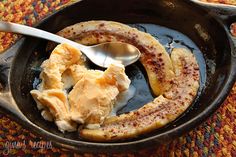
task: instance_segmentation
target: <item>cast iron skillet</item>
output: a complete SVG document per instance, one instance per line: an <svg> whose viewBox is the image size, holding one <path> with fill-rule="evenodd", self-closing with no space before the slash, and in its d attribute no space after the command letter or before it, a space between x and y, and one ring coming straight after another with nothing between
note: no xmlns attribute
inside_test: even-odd
<svg viewBox="0 0 236 157"><path fill-rule="evenodd" d="M12 47L0 56L1 63L0 70L1 74L0 79L2 86L0 94L0 101L1 111L8 114L13 118L35 133L58 145L81 152L113 152L129 150L135 151L142 147L149 146L158 145L175 138L192 129L201 123L219 107L226 97L234 84L236 73L236 57L235 52L236 41L229 33L228 29L236 14L227 16L216 14L216 10L209 12L209 8L205 9L189 1L175 0L122 0L109 2L111 0L84 0L59 11L43 20L37 27L54 33L69 25L82 21L95 20L111 20L130 24L145 23L159 25L173 29L183 33L191 39L195 44L186 45L189 47L193 46L193 50L196 55L203 54L206 64L198 56L198 60L201 67L201 88L198 96L188 111L175 121L163 128L131 140L108 143L100 143L85 141L79 137L79 133L67 133L63 134L58 131L55 125L44 120L40 115L33 100L29 93L37 79L39 72L34 68L39 66L43 59L48 57L49 53L45 52L46 41L29 37L25 37L20 40ZM152 99L153 96L146 81L145 72L139 62L126 69L128 73L137 89L137 93L141 93L141 97L134 100L128 106L133 106L139 107ZM133 108L128 107L122 111L123 113ZM135 25L144 30L147 29L140 25ZM172 39L167 34L167 40ZM179 43L184 43L185 41L178 40Z"/></svg>

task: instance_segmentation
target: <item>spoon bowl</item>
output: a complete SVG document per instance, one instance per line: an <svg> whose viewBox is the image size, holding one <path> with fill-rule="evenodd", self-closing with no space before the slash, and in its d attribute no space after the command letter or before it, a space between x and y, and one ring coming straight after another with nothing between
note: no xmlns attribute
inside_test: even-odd
<svg viewBox="0 0 236 157"><path fill-rule="evenodd" d="M92 46L91 46L85 51L90 53L87 54L91 61L92 60L96 60L95 64L99 66L106 67L107 67L111 64L116 62L119 63L123 64L125 66L129 65L137 61L141 55L138 49L132 45L126 43L118 42L109 42L100 44Z"/></svg>
<svg viewBox="0 0 236 157"><path fill-rule="evenodd" d="M35 37L45 39L59 43L67 43L77 48L82 51L82 53L86 55L93 63L101 67L106 68L111 64L114 63L120 63L124 65L125 66L129 65L137 61L139 58L141 54L139 50L134 46L130 44L126 43L118 42L108 42L92 46L85 46L70 40L54 34L35 28L19 24L8 22L6 22L0 21L0 31L17 33L21 34Z"/></svg>

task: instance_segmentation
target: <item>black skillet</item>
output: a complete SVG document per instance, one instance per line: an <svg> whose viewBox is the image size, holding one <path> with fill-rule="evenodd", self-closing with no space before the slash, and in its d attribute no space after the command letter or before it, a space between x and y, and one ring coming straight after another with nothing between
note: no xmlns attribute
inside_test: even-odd
<svg viewBox="0 0 236 157"><path fill-rule="evenodd" d="M188 110L176 120L165 127L150 133L131 140L108 143L101 143L86 141L80 138L78 132L61 134L54 124L46 121L41 117L32 98L28 92L36 86L39 73L38 68L42 61L48 57L49 53L45 51L47 41L30 37L23 37L12 47L0 56L1 63L0 70L1 74L0 79L2 86L0 94L0 101L1 111L8 114L13 118L30 130L57 145L81 152L100 152L135 151L143 147L159 145L175 138L192 129L201 123L215 111L222 103L227 96L235 81L236 71L236 57L235 53L236 39L231 36L228 29L232 21L235 20L236 10L234 15L221 15L222 9L218 9L210 10L199 6L188 0L121 0L117 1L103 0L85 0L69 6L51 15L38 24L37 27L54 33L62 29L67 26L83 21L94 20L111 20L129 24L143 31L147 31L160 40L169 52L175 46L188 47L196 55L201 68L201 88L195 101ZM119 113L126 112L139 107L151 100L153 96L146 80L146 74L141 64L137 63L125 69L136 88L136 96L129 102L127 107L123 108ZM234 12L230 9L230 13Z"/></svg>

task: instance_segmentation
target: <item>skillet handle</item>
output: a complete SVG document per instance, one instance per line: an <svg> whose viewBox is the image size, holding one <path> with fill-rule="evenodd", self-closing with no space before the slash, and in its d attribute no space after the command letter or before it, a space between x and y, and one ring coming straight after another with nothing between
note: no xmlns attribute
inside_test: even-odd
<svg viewBox="0 0 236 157"><path fill-rule="evenodd" d="M236 80L236 42L236 6L229 5L215 4L210 4L206 5L206 7L208 10L210 15L212 13L213 13L221 24L225 27L227 34L230 40L231 48L231 72L230 76L235 82Z"/></svg>
<svg viewBox="0 0 236 157"><path fill-rule="evenodd" d="M16 104L11 93L10 85L9 81L10 71L11 66L14 59L14 57L17 51L21 46L23 42L24 39L22 38L11 47L7 50L4 53L0 54L0 110L4 113L5 113L9 114L10 117L20 122L23 121L25 122L28 121L28 120L20 110Z"/></svg>
<svg viewBox="0 0 236 157"><path fill-rule="evenodd" d="M0 88L0 93L9 91L9 74L11 66L12 63L15 55L21 46L23 42L24 39L22 38L18 41L12 46L1 54L0 55Z"/></svg>
<svg viewBox="0 0 236 157"><path fill-rule="evenodd" d="M209 3L210 4L205 4L205 7L208 9L209 13L214 15L226 30L228 36L230 40L231 48L231 61L232 65L231 68L231 73L230 78L231 76L233 80L236 81L236 42L236 6L230 5L215 4Z"/></svg>
<svg viewBox="0 0 236 157"><path fill-rule="evenodd" d="M233 58L235 58L236 56L236 6L232 5L219 4L215 3L211 3L203 2L199 0L191 0L191 2L196 4L207 10L209 14L215 16L222 25L223 26L226 28L227 32L228 35L232 42L232 48L233 48L231 52ZM233 29L234 27L234 31ZM236 63L236 60L235 61Z"/></svg>
<svg viewBox="0 0 236 157"><path fill-rule="evenodd" d="M199 0L186 0L191 3L195 3L195 5L198 5L203 8L207 10L209 15L214 16L218 21L226 30L226 32L230 40L231 48L231 72L230 76L235 82L236 80L236 39L236 6L230 5L220 4L203 2Z"/></svg>

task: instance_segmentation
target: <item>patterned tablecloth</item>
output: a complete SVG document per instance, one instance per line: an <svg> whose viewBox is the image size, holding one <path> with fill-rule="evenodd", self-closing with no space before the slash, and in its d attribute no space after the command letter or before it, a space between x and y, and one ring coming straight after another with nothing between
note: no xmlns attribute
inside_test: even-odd
<svg viewBox="0 0 236 157"><path fill-rule="evenodd" d="M148 149L141 150L137 153L133 154L114 154L111 156L186 156L194 157L201 156L232 156L236 157L236 83L230 94L221 107L217 111L217 112L201 125L183 136L178 138L167 145L164 145ZM60 148L51 145L50 141L45 141L40 137L36 136L28 130L11 119L6 115L0 114L0 156L4 155L22 156L31 155L66 156L68 155L73 156L94 156L91 154L76 154L70 151ZM75 1L67 0L0 0L0 19L2 20L15 22L30 25L35 23L47 15L61 7ZM8 33L4 33L0 32L0 51L4 50L16 41L19 36ZM101 154L98 156L105 156L108 154Z"/></svg>
<svg viewBox="0 0 236 157"><path fill-rule="evenodd" d="M217 3L225 4L236 5L236 0L200 0L204 2Z"/></svg>

